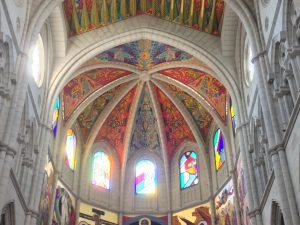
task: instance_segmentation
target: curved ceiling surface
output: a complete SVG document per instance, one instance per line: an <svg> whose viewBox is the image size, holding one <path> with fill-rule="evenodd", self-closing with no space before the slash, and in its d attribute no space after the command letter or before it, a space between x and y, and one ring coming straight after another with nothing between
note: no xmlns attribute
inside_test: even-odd
<svg viewBox="0 0 300 225"><path fill-rule="evenodd" d="M178 1L172 0L168 1L164 0L129 0L65 0L63 4L67 28L69 36L73 36L117 22L132 17L144 14L177 23L201 31L218 36L221 34L224 10L224 0L205 0L183 1Z"/></svg>
<svg viewBox="0 0 300 225"><path fill-rule="evenodd" d="M166 149L166 155L170 161L176 150L184 141L196 142L198 134L204 145L208 144L210 134L214 121L212 114L217 115L226 126L226 112L227 92L225 87L216 79L206 72L177 66L184 61L193 60L194 63L199 63L188 54L176 48L156 42L145 40L141 40L116 47L98 55L80 67L86 67L99 63L103 64L101 68L88 70L72 79L64 88L62 92L64 111L64 121L68 122L71 118L76 119L83 143L91 142L105 141L116 151L121 161L125 158L125 152L129 158L135 151L150 151L162 156L162 149ZM119 69L121 65L129 65L136 68L137 73L133 73L124 69ZM152 73L148 70L156 66L158 72ZM164 67L168 64L168 69L158 69ZM80 114L74 114L76 110Z"/></svg>

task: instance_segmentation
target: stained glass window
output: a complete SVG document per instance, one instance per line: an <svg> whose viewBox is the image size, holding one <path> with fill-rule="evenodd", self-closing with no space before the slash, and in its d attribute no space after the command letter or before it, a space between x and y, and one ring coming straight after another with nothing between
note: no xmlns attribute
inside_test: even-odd
<svg viewBox="0 0 300 225"><path fill-rule="evenodd" d="M57 97L54 104L54 108L52 122L52 129L54 137L56 136L57 130L58 120L60 105L60 101L59 97Z"/></svg>
<svg viewBox="0 0 300 225"><path fill-rule="evenodd" d="M197 157L196 153L193 151L188 151L183 154L180 159L180 188L183 189L190 187L196 184L198 184L198 174Z"/></svg>
<svg viewBox="0 0 300 225"><path fill-rule="evenodd" d="M72 170L74 170L75 164L75 159L76 141L76 137L72 129L69 129L67 132L66 150L66 160L65 162L68 167Z"/></svg>
<svg viewBox="0 0 300 225"><path fill-rule="evenodd" d="M138 162L135 169L136 174L135 179L135 190L137 194L148 194L155 193L156 185L156 168L153 162L152 162L148 160L142 160Z"/></svg>
<svg viewBox="0 0 300 225"><path fill-rule="evenodd" d="M213 143L214 150L215 156L216 170L219 170L224 163L225 163L225 159L224 138L221 130L219 129L217 129L214 136Z"/></svg>
<svg viewBox="0 0 300 225"><path fill-rule="evenodd" d="M39 87L42 85L44 74L44 48L42 39L40 35L39 35L38 39L35 45L32 50L31 55L31 59L30 57L31 62L31 66L32 72L33 77L38 87Z"/></svg>
<svg viewBox="0 0 300 225"><path fill-rule="evenodd" d="M108 155L101 151L100 152L96 152L93 157L92 177L92 184L106 189L110 189L110 169L111 169L109 157Z"/></svg>
<svg viewBox="0 0 300 225"><path fill-rule="evenodd" d="M232 127L235 135L236 131L236 119L235 115L234 106L232 101L230 97L230 113L231 115Z"/></svg>

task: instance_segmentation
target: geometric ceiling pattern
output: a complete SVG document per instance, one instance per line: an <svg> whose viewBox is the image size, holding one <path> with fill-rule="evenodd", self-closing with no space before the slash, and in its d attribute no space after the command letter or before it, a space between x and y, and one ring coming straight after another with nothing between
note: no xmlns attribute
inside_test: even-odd
<svg viewBox="0 0 300 225"><path fill-rule="evenodd" d="M65 11L66 24L69 36L72 36L105 26L112 23L123 20L127 18L145 14L180 24L201 31L218 36L221 34L224 9L224 0L208 0L182 1L185 3L181 8L181 1L169 0L171 1L161 0L132 0L128 1L124 0L101 0L65 0L63 3L64 13Z"/></svg>
<svg viewBox="0 0 300 225"><path fill-rule="evenodd" d="M88 66L110 62L112 64L122 65L123 64L130 67L144 71L144 70L148 70L157 66L162 66L165 64L169 64L179 62L194 62L195 60L191 55L174 47L154 41L152 41L143 39L141 40L128 43L115 47L100 54L96 56L92 59L87 62L84 66Z"/></svg>
<svg viewBox="0 0 300 225"><path fill-rule="evenodd" d="M166 85L175 95L183 104L191 115L201 134L204 140L207 140L213 119L209 112L198 102L197 102L195 98L192 97L185 92L175 86L174 86L170 84L166 84Z"/></svg>
<svg viewBox="0 0 300 225"><path fill-rule="evenodd" d="M83 73L73 79L64 87L62 95L63 95L64 107L64 121L68 120L70 116L76 107L82 102L91 94L95 91L109 83L117 79L125 76L131 74L131 72L119 69L111 68L102 68L100 69L96 69L89 71Z"/></svg>
<svg viewBox="0 0 300 225"><path fill-rule="evenodd" d="M126 157L123 153L127 152L127 158L131 157L136 151L150 151L162 157L162 149L166 150L167 158L171 160L179 146L186 141L195 142L199 139L193 135L200 135L205 145L209 143L210 132L213 123L212 110L217 113L226 126L226 102L228 98L226 88L216 79L207 73L194 69L180 67L183 61L185 65L199 65L199 61L187 53L171 46L153 41L143 39L115 47L99 54L78 67L86 71L71 80L64 88L62 92L65 123L69 120L75 110L80 111L76 121L79 128L82 143L87 143L87 139L93 142L106 141L117 153L121 162ZM191 88L198 93L207 104L204 105L186 92L182 87ZM78 108L82 102L94 93L97 97L84 108ZM194 134L190 127L192 122L199 131ZM130 137L128 149L125 149L125 138ZM131 72L126 70L124 65L135 69L136 73ZM97 90L106 88L105 92L98 96ZM110 84L118 80L118 86ZM190 114L190 122L184 115ZM158 72L151 74L152 67ZM95 69L98 64L102 64L101 68ZM104 109L114 105L109 111ZM100 122L99 118L107 118ZM119 95L124 92L124 97ZM130 117L132 122L128 124ZM91 65L93 69L88 70ZM121 64L123 69L119 69ZM91 136L96 138L91 140Z"/></svg>
<svg viewBox="0 0 300 225"><path fill-rule="evenodd" d="M176 80L193 89L199 93L216 111L222 120L226 122L226 105L227 93L226 89L220 81L208 74L204 72L195 69L187 68L172 68L168 69L157 72L163 75L165 75Z"/></svg>

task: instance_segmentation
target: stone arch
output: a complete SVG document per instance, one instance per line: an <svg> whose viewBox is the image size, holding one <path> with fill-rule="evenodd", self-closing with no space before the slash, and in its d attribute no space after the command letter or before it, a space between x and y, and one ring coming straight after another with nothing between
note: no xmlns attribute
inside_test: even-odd
<svg viewBox="0 0 300 225"><path fill-rule="evenodd" d="M15 211L14 203L13 202L9 202L11 203L6 204L2 210L1 214L0 223L2 225L14 225L16 224Z"/></svg>
<svg viewBox="0 0 300 225"><path fill-rule="evenodd" d="M283 216L279 203L278 203L274 201L272 202L271 217L271 225L285 225Z"/></svg>

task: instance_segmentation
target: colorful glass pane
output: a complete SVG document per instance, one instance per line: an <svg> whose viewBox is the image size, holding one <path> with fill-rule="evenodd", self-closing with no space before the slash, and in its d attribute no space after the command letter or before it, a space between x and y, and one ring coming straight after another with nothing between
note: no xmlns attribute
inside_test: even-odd
<svg viewBox="0 0 300 225"><path fill-rule="evenodd" d="M110 189L110 163L109 156L103 152L102 151L100 152L96 152L93 157L93 163L92 180L92 184L106 189Z"/></svg>
<svg viewBox="0 0 300 225"><path fill-rule="evenodd" d="M155 193L156 185L156 169L154 163L148 160L141 160L136 166L136 170L135 185L135 189L137 194L146 194Z"/></svg>
<svg viewBox="0 0 300 225"><path fill-rule="evenodd" d="M221 130L219 129L217 129L214 136L213 143L214 150L215 156L216 170L219 170L224 163L225 163L225 159L224 138Z"/></svg>
<svg viewBox="0 0 300 225"><path fill-rule="evenodd" d="M236 131L236 121L234 107L233 103L230 97L230 113L231 115L232 127L235 135Z"/></svg>
<svg viewBox="0 0 300 225"><path fill-rule="evenodd" d="M57 130L58 120L60 105L60 101L59 97L57 97L54 104L53 118L52 121L52 129L54 137L56 136Z"/></svg>
<svg viewBox="0 0 300 225"><path fill-rule="evenodd" d="M190 187L196 184L198 184L198 174L197 157L196 153L193 151L187 151L189 152L185 152L180 159L180 188L183 189Z"/></svg>
<svg viewBox="0 0 300 225"><path fill-rule="evenodd" d="M66 150L66 161L65 161L67 166L72 170L74 170L75 164L75 159L76 141L76 137L72 129L69 129L67 132Z"/></svg>

